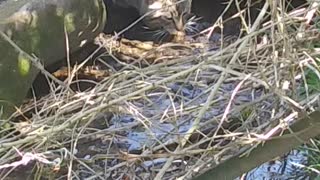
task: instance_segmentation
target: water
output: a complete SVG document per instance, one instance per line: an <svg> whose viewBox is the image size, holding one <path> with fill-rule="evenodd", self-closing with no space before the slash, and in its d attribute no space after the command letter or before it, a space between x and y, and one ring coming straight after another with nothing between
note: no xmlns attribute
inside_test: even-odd
<svg viewBox="0 0 320 180"><path fill-rule="evenodd" d="M308 180L312 179L307 171L299 165L307 166L308 162L308 156L307 152L298 150L293 150L284 156L278 159L267 162L247 173L247 174L244 178L244 180L286 180L290 179L295 180Z"/></svg>

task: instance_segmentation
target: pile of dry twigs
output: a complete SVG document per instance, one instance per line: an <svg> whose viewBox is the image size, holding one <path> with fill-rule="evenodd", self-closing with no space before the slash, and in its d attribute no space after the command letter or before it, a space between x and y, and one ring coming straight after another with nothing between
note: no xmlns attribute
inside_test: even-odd
<svg viewBox="0 0 320 180"><path fill-rule="evenodd" d="M314 72L319 78L317 57L320 51L314 46L319 37L316 20L318 4L314 3L287 13L277 8L273 11L268 10L267 2L252 26L244 30L245 35L228 44L220 42L218 48L209 48L204 42L181 44L168 44L158 45L118 39L103 35L97 38L96 43L107 51L96 59L107 66L108 73L103 74L91 89L83 92L70 91L69 85L77 83L76 74L83 64L74 67L70 77L65 80L66 87L52 87L52 93L40 99L35 99L21 107L16 114L23 122L12 122L13 129L6 129L0 140L0 168L2 177L28 173L34 167L33 175L38 176L62 178L113 179L157 179L190 178L210 166L215 166L231 157L245 154L258 144L286 129L285 124L292 124L297 118L299 111L312 111L319 97L319 93L310 90L306 73ZM116 68L111 67L105 59L108 55L115 59L120 66ZM25 112L32 110L31 118L20 116ZM267 15L272 16L268 22L264 21ZM12 172L7 169L16 170Z"/></svg>

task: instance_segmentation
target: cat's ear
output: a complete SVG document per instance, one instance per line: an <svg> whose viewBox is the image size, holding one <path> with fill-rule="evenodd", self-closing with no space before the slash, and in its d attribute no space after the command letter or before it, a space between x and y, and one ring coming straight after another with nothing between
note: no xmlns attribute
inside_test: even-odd
<svg viewBox="0 0 320 180"><path fill-rule="evenodd" d="M178 12L182 13L180 14L185 14L183 13L187 14L191 13L192 0L186 0L184 1L179 1L179 5L178 3L177 8Z"/></svg>
<svg viewBox="0 0 320 180"><path fill-rule="evenodd" d="M162 8L162 3L157 1L156 1L147 7L150 9L153 10L158 10Z"/></svg>

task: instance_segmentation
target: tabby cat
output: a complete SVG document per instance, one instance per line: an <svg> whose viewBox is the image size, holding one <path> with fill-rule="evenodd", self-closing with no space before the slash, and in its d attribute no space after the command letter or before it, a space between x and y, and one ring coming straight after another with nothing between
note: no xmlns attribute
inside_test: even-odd
<svg viewBox="0 0 320 180"><path fill-rule="evenodd" d="M184 37L187 23L191 8L191 0L112 0L114 4L126 8L133 8L137 10L140 16L144 16L143 22L144 22L146 29L152 32L154 37L160 39L160 40L166 36L170 35L174 37L174 41L179 41Z"/></svg>

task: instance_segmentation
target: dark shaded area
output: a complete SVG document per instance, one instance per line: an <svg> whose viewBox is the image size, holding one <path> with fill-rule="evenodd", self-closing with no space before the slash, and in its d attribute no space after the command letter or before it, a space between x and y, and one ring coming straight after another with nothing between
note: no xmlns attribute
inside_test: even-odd
<svg viewBox="0 0 320 180"><path fill-rule="evenodd" d="M70 65L71 67L75 65L75 64L79 64L85 60L89 57L90 58L88 62L87 61L87 65L92 65L94 64L93 60L100 54L104 52L103 50L100 51L96 54L92 55L93 53L97 48L97 46L92 43L89 43L82 49L70 55ZM36 97L40 97L45 95L49 93L50 92L50 88L48 82L52 83L52 80L49 80L46 76L41 73L40 72L34 81L32 87L33 89L29 91L28 96L29 98L33 96L33 92ZM46 66L46 70L50 73L53 73L62 67L68 67L68 59L64 58L54 64L47 67ZM84 91L91 88L95 84L91 83L87 82L89 81L83 82L79 81L79 83L71 85L70 88L76 91ZM65 79L61 79L62 81Z"/></svg>
<svg viewBox="0 0 320 180"><path fill-rule="evenodd" d="M107 23L106 23L104 32L107 34L114 34L115 32L119 32L124 29L130 25L136 20L140 17L137 11L133 8L124 8L116 5L110 0L104 0L107 10ZM142 25L141 21L139 24L135 25L134 29L137 26L142 26ZM126 36L131 36L134 34L130 34L126 33Z"/></svg>
<svg viewBox="0 0 320 180"><path fill-rule="evenodd" d="M239 18L235 18L231 19L231 17L238 13L239 11L250 7L250 12L247 11L243 14L248 24L252 24L258 15L265 1L260 0L256 1L243 1L239 1L239 7L233 2L223 16L224 25L224 29L223 31L225 35L235 35L240 33L241 27L241 22ZM219 17L227 6L228 5L228 1L221 0L217 1L211 0L193 0L192 3L192 12L198 16L202 17L202 21L212 23L216 22ZM288 11L298 7L302 6L307 2L304 0L287 0L284 5ZM264 19L267 20L269 19Z"/></svg>
<svg viewBox="0 0 320 180"><path fill-rule="evenodd" d="M119 6L115 4L110 0L104 0L105 3L107 8L107 21L104 32L107 34L116 34L123 31L124 32L120 34L120 37L124 37L128 39L131 39L145 41L154 41L158 42L163 41L170 41L171 37L169 35L165 36L161 40L154 37L155 32L152 31L145 28L146 26L142 20L137 21L140 17L140 16L137 10L133 8L129 7L125 7ZM127 28L133 24L134 23L135 23L133 27ZM127 29L124 31L122 30Z"/></svg>

